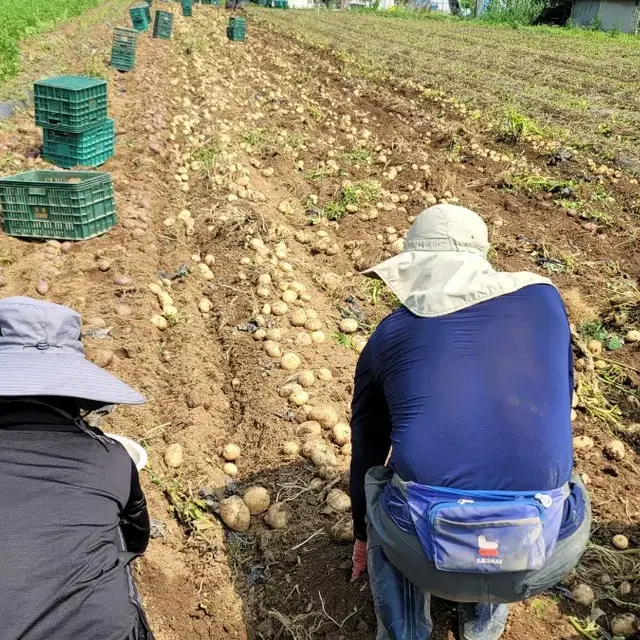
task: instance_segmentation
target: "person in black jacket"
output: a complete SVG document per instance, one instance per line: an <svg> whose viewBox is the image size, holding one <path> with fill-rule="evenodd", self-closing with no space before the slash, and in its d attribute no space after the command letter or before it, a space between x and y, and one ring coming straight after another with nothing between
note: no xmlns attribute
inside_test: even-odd
<svg viewBox="0 0 640 640"><path fill-rule="evenodd" d="M136 466L122 445L85 423L81 413L113 404L141 404L145 399L121 381L86 360L82 346L80 316L66 307L25 298L0 299L0 630L1 640L153 640L131 576L129 562L146 550L150 534L149 517Z"/></svg>

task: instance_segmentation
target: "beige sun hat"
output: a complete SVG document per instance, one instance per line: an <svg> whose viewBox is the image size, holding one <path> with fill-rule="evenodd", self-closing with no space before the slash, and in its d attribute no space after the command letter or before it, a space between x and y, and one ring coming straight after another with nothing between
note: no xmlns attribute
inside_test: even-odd
<svg viewBox="0 0 640 640"><path fill-rule="evenodd" d="M382 279L406 308L416 315L423 317L434 317L446 315L493 298L511 293L529 285L540 284L553 285L549 279L530 272L505 273L495 271L486 258L489 248L488 229L478 214L463 207L445 204L431 207L420 214L408 232L403 251L399 254L363 272L365 276Z"/></svg>

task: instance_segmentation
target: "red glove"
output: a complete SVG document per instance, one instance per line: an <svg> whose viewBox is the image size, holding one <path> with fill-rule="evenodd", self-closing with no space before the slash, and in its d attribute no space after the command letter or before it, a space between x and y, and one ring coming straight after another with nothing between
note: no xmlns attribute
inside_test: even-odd
<svg viewBox="0 0 640 640"><path fill-rule="evenodd" d="M353 565L351 581L356 581L367 569L367 542L356 540L354 545L352 557Z"/></svg>

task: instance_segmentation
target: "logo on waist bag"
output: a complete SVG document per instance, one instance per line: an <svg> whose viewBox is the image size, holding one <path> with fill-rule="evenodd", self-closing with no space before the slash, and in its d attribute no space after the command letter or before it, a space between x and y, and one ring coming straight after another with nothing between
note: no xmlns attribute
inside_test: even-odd
<svg viewBox="0 0 640 640"><path fill-rule="evenodd" d="M485 536L482 535L477 537L479 557L475 562L482 564L502 564L502 559L499 558L499 543L495 541L488 541Z"/></svg>

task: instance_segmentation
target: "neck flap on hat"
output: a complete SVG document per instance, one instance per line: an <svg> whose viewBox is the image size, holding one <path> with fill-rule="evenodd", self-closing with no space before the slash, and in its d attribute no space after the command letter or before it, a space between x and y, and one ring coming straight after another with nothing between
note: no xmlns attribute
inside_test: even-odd
<svg viewBox="0 0 640 640"><path fill-rule="evenodd" d="M549 279L530 272L505 273L495 271L485 257L488 247L486 226L479 216L470 210L450 205L441 205L427 210L420 215L410 230L402 253L364 272L365 275L382 279L408 310L420 317L434 317L446 315L488 300L514 292L524 287L536 284L554 285Z"/></svg>

